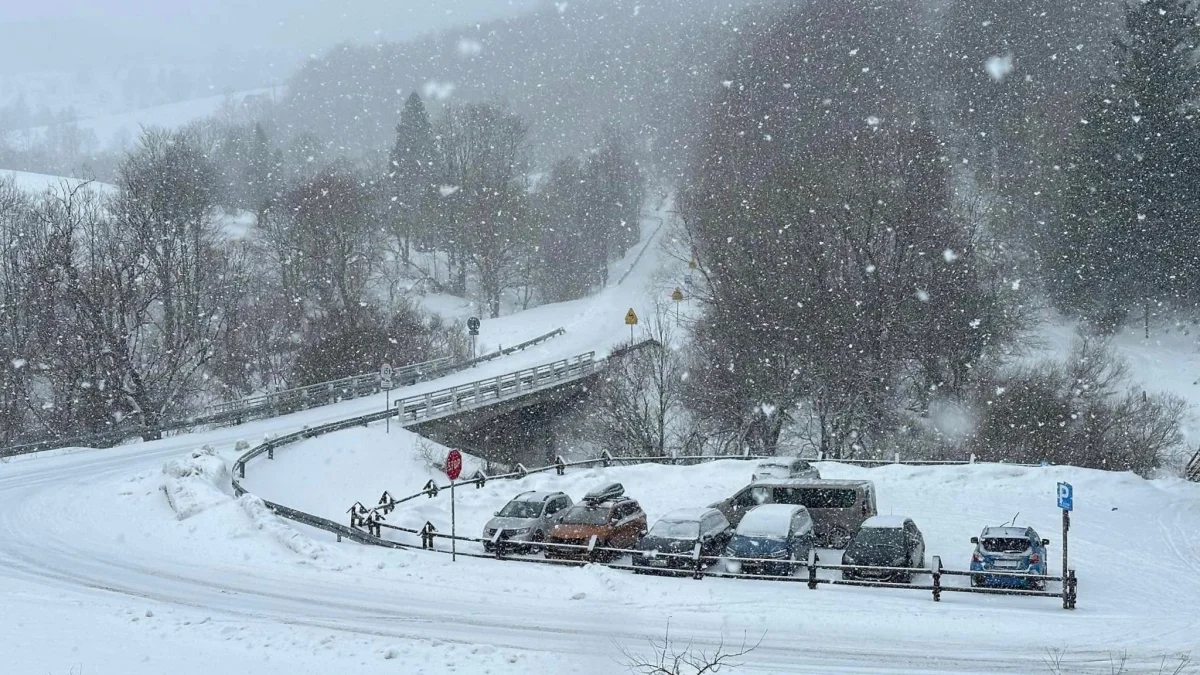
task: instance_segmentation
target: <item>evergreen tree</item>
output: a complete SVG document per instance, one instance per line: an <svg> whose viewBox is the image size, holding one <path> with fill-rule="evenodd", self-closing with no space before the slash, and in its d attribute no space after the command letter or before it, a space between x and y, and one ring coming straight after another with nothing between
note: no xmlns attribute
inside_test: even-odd
<svg viewBox="0 0 1200 675"><path fill-rule="evenodd" d="M1180 0L1148 0L1127 5L1125 21L1126 37L1117 41L1115 79L1097 92L1077 130L1078 148L1069 186L1058 249L1050 262L1056 302L1065 308L1078 310L1092 320L1112 326L1135 308L1140 310L1148 335L1150 314L1157 308L1180 307L1194 303L1198 295L1196 280L1200 270L1200 224L1196 216L1200 202L1200 123L1194 103L1200 73L1193 55L1200 40L1196 11Z"/></svg>
<svg viewBox="0 0 1200 675"><path fill-rule="evenodd" d="M417 93L413 92L406 101L396 131L396 140L390 153L388 174L393 193L387 199L394 234L400 242L404 264L409 262L412 240L427 236L425 225L432 202L436 170L434 165L435 151L434 131L424 104Z"/></svg>

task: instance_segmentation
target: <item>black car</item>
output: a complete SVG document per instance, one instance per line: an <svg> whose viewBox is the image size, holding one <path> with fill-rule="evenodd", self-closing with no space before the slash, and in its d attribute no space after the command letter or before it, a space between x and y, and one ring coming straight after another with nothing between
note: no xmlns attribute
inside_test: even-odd
<svg viewBox="0 0 1200 675"><path fill-rule="evenodd" d="M693 554L698 543L701 557L717 557L728 543L732 533L729 523L720 511L710 508L676 510L661 518L638 543L637 548L639 552L633 556L634 572L689 570L694 568Z"/></svg>
<svg viewBox="0 0 1200 675"><path fill-rule="evenodd" d="M860 569L844 569L842 573L843 579L864 579L910 583L914 572L872 568L923 568L925 564L925 546L922 534L911 519L893 516L874 516L865 521L844 552L842 559L842 565L860 566Z"/></svg>

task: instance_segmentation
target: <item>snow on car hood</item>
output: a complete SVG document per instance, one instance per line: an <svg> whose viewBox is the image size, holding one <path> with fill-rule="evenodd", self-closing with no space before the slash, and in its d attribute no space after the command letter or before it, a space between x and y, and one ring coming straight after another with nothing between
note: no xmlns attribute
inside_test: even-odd
<svg viewBox="0 0 1200 675"><path fill-rule="evenodd" d="M536 521L533 519L529 519L510 517L493 517L486 525L486 529L503 529L508 530L517 529L521 529L533 526Z"/></svg>

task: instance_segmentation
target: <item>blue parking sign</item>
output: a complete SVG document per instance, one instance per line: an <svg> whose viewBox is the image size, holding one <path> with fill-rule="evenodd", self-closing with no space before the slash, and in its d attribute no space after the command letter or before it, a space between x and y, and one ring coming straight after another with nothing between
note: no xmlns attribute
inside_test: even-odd
<svg viewBox="0 0 1200 675"><path fill-rule="evenodd" d="M1073 510L1073 487L1068 483L1060 483L1057 484L1057 498L1058 508L1067 511Z"/></svg>

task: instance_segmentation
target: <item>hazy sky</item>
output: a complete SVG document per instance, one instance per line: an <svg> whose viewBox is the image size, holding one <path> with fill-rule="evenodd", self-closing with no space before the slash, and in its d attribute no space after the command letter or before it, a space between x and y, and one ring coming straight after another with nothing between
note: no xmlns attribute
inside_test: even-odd
<svg viewBox="0 0 1200 675"><path fill-rule="evenodd" d="M156 63L203 63L216 60L261 59L290 60L321 51L344 40L401 39L439 28L488 19L535 6L538 0L0 0L0 73L69 68L79 64L110 63L117 66Z"/></svg>

